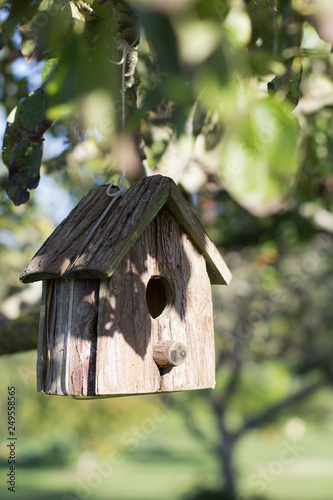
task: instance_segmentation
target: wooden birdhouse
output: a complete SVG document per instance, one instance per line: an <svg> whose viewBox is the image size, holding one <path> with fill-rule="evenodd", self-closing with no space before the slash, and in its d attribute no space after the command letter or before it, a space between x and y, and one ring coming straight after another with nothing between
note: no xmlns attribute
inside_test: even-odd
<svg viewBox="0 0 333 500"><path fill-rule="evenodd" d="M215 387L215 364L211 284L228 284L232 276L223 259L173 181L166 177L157 175L142 179L116 199L108 213L107 209L110 199L106 194L107 185L92 189L44 243L20 277L24 284L43 279L43 287L38 346L37 373L38 390L49 394L79 397L99 397L176 391ZM96 222L106 209L106 214L96 227ZM87 234L92 235L87 243Z"/></svg>

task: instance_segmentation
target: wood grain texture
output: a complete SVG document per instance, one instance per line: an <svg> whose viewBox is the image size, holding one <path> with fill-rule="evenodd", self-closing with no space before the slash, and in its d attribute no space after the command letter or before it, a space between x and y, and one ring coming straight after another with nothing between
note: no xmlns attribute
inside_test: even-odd
<svg viewBox="0 0 333 500"><path fill-rule="evenodd" d="M48 361L45 380L45 392L49 394L60 395L66 394L66 383L65 379L66 369L66 340L68 328L68 319L69 289L68 284L62 280L52 280L52 289L50 307L47 312L48 316L47 348L48 354Z"/></svg>
<svg viewBox="0 0 333 500"><path fill-rule="evenodd" d="M91 228L105 208L110 199L106 195L106 186L100 186L89 191L88 193L61 223L44 243L20 276L20 280L25 283L38 280L61 277L75 256L76 253ZM89 210L89 217L86 216Z"/></svg>
<svg viewBox="0 0 333 500"><path fill-rule="evenodd" d="M136 183L127 191L125 195L117 199L109 212L100 224L87 246L82 252L80 256L77 255L82 244L100 216L112 199L106 195L107 186L101 186L90 191L64 221L57 228L46 241L20 276L20 280L25 283L52 277L80 278L85 277L109 277L145 228L155 216L164 204L170 192L170 179L159 176L152 176ZM75 259L75 266L71 265Z"/></svg>
<svg viewBox="0 0 333 500"><path fill-rule="evenodd" d="M133 185L124 196L119 199L116 207L112 207L111 213L99 227L94 238L84 254L77 260L76 264L68 276L73 275L85 274L88 268L90 275L110 277L118 265L150 222L156 215L165 203L170 191L170 182L166 179L156 179L157 175L149 178L149 182L139 182Z"/></svg>
<svg viewBox="0 0 333 500"><path fill-rule="evenodd" d="M48 280L44 282L42 302L42 309L39 333L37 367L37 391L44 391L49 394L66 395L68 390L69 395L93 396L95 388L97 325L99 285L99 279L89 280Z"/></svg>
<svg viewBox="0 0 333 500"><path fill-rule="evenodd" d="M68 373L68 390L70 395L79 396L93 396L95 392L96 357L97 337L98 303L99 305L99 280L95 279L74 280L73 308L71 316L71 322L69 330L70 334L70 338L67 343L69 360Z"/></svg>
<svg viewBox="0 0 333 500"><path fill-rule="evenodd" d="M158 336L159 340L177 340L187 345L187 355L186 360L182 365L169 369L161 369L160 392L215 387L215 363L211 292L210 283L207 273L205 260L188 236L168 211L164 209L160 213L157 228L157 250L159 257L159 273L169 280L174 290L174 303L169 313L165 317L157 318L159 332ZM170 245L171 240L174 244Z"/></svg>
<svg viewBox="0 0 333 500"><path fill-rule="evenodd" d="M101 286L97 349L96 394L103 395L132 394L214 387L215 383L214 345L210 285L204 259L178 224L166 209L162 209L157 216L143 233L120 264L110 279L104 280ZM172 306L165 313L155 319L150 316L145 297L147 285L152 276L162 276L169 282L173 298ZM188 354L184 363L173 368L158 368L154 360L153 353L154 346L160 341L178 340L187 346Z"/></svg>
<svg viewBox="0 0 333 500"><path fill-rule="evenodd" d="M231 274L219 252L204 230L200 222L183 197L172 179L157 175L138 180L122 197L117 199L90 239L84 249L82 245L111 200L106 194L107 186L92 189L46 241L20 276L20 280L26 283L43 279L62 277L67 279L88 277L105 278L110 277L118 265L164 205L197 246L206 259L211 283L228 284L231 279Z"/></svg>
<svg viewBox="0 0 333 500"><path fill-rule="evenodd" d="M167 209L163 208L137 240L110 278L101 280L95 279L66 280L59 279L47 281L44 286L42 316L40 329L39 364L39 389L51 394L67 394L83 397L149 393L215 387L214 345L210 283L206 270L205 260L191 240ZM146 296L147 286L153 276L161 276L168 285L171 296L170 305L160 316L153 318L149 312ZM159 343L169 344L176 340L187 346L187 357L181 365L172 367L158 367L154 359L154 347Z"/></svg>
<svg viewBox="0 0 333 500"><path fill-rule="evenodd" d="M157 340L157 330L153 327L148 309L145 300L146 287L152 273L156 271L155 260L151 254L147 254L147 247L153 255L155 253L154 242L149 231L145 231L128 254L119 265L109 280L103 280L100 293L100 304L97 347L97 361L96 378L97 384L96 393L102 395L150 393L158 390L160 377L158 368L153 359L153 346Z"/></svg>

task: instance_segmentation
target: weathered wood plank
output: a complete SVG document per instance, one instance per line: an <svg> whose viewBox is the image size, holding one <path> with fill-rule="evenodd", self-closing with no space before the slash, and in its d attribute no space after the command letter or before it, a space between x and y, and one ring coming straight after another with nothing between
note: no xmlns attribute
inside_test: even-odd
<svg viewBox="0 0 333 500"><path fill-rule="evenodd" d="M73 307L71 317L71 324L68 332L70 336L66 343L69 350L68 354L69 358L68 373L68 389L70 395L79 396L93 396L95 392L96 357L97 337L98 304L99 300L99 280L95 279L85 279L81 280L74 280L73 301Z"/></svg>
<svg viewBox="0 0 333 500"><path fill-rule="evenodd" d="M88 270L88 274L103 276L111 276L118 265L150 222L156 215L164 204L169 195L170 189L170 179L157 179L157 176L153 176L142 182L135 183L129 191L119 200L116 207L112 209L98 228L95 235L88 246L87 250L83 253L81 258L77 259L75 266L71 270L68 276L81 274L86 275Z"/></svg>
<svg viewBox="0 0 333 500"><path fill-rule="evenodd" d="M213 315L210 280L206 272L206 264L204 259L184 232L183 239L183 247L184 251L188 256L191 255L190 264L190 277L186 293L186 331L189 345L188 349L192 354L193 362L196 367L194 374L189 374L190 367L187 365L187 377L191 376L191 384L196 388L211 388L215 387L215 355L214 342Z"/></svg>
<svg viewBox="0 0 333 500"><path fill-rule="evenodd" d="M176 340L186 345L188 355L185 362L179 367L160 369L161 376L159 390L161 392L176 390L187 387L187 381L185 376L186 370L186 365L191 362L191 356L188 346L188 341L186 333L185 311L186 305L186 289L189 278L189 263L187 257L183 252L181 246L182 230L171 214L164 207L154 221L155 225L156 242L157 250L158 274L167 279L172 289L173 295L173 303L168 313L154 320L158 327L158 341Z"/></svg>
<svg viewBox="0 0 333 500"><path fill-rule="evenodd" d="M44 243L20 276L20 280L25 283L38 280L61 277L73 259L88 233L89 230L94 224L109 202L109 198L105 195L107 186L100 186L89 191L89 192L61 223Z"/></svg>
<svg viewBox="0 0 333 500"><path fill-rule="evenodd" d="M41 304L39 327L38 333L37 352L37 363L36 367L37 375L37 392L43 392L45 387L45 381L46 373L48 362L47 338L46 337L48 333L48 322L47 318L48 310L47 298L50 293L50 281L48 280L43 282Z"/></svg>
<svg viewBox="0 0 333 500"><path fill-rule="evenodd" d="M52 293L50 301L48 334L47 336L48 362L47 372L45 382L45 393L52 394L62 395L67 393L66 386L66 356L67 348L66 341L67 337L70 302L70 290L71 282L68 283L62 280L57 279L52 281Z"/></svg>

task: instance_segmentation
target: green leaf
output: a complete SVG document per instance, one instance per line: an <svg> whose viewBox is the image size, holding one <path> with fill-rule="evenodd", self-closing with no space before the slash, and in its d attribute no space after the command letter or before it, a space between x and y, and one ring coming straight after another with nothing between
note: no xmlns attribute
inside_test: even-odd
<svg viewBox="0 0 333 500"><path fill-rule="evenodd" d="M11 112L7 119L7 123L4 136L3 145L3 149L2 154L3 162L8 166L10 165L11 155L12 150L17 140L18 129L17 120L18 112L18 107L15 107Z"/></svg>
<svg viewBox="0 0 333 500"><path fill-rule="evenodd" d="M20 104L18 112L18 128L20 133L23 138L32 142L42 142L43 140L42 136L44 132L44 124L45 114L44 110L45 106L45 95L44 90L40 88L31 94ZM41 134L41 127L43 131Z"/></svg>
<svg viewBox="0 0 333 500"><path fill-rule="evenodd" d="M57 58L51 58L46 62L44 67L43 70L41 78L41 82L43 86L48 82L52 75L54 73L58 66L58 62Z"/></svg>
<svg viewBox="0 0 333 500"><path fill-rule="evenodd" d="M147 9L159 11L164 12L185 11L186 9L190 9L198 0L180 0L174 1L154 0L130 0L130 3L137 9Z"/></svg>
<svg viewBox="0 0 333 500"><path fill-rule="evenodd" d="M9 176L8 178L6 191L9 197L13 202L17 206L27 202L29 198L28 189L33 189L37 187L39 182L40 176L39 172L42 158L42 154L43 148L41 143L32 143L21 138L16 141L16 142L12 150Z"/></svg>
<svg viewBox="0 0 333 500"><path fill-rule="evenodd" d="M270 52L274 52L274 47L276 40L278 26L277 23L277 12L268 6L266 1L259 0L250 0L248 3L248 11L252 21L252 35L251 46L257 46Z"/></svg>
<svg viewBox="0 0 333 500"><path fill-rule="evenodd" d="M155 13L147 12L142 19L142 23L145 30L145 33L150 44L154 49L160 64L161 71L172 73L172 72L179 73L177 41L173 27L168 17L159 13Z"/></svg>
<svg viewBox="0 0 333 500"><path fill-rule="evenodd" d="M297 119L283 107L270 99L253 100L243 115L238 116L234 123L230 124L220 144L217 148L220 159L220 170L225 187L232 197L242 206L256 216L267 216L284 209L295 185L300 167L300 157L298 145L298 133L299 129Z"/></svg>
<svg viewBox="0 0 333 500"><path fill-rule="evenodd" d="M9 170L6 192L15 205L19 205L28 201L29 197L28 190L36 188L39 182L39 172L41 163L43 147L43 134L52 123L45 119L45 94L43 89L39 89L27 97L19 106L12 111L8 118L3 144L3 160Z"/></svg>
<svg viewBox="0 0 333 500"><path fill-rule="evenodd" d="M285 102L290 106L290 110L293 110L297 105L299 101L300 95L300 86L302 78L302 64L300 58L295 58L292 63L283 75L277 76L271 81L267 85L269 95L273 97L273 95L278 102Z"/></svg>
<svg viewBox="0 0 333 500"><path fill-rule="evenodd" d="M37 57L44 60L46 55L49 58L58 58L64 49L65 41L69 37L73 30L74 21L71 12L70 3L67 2L65 6L61 9L59 4L54 5L40 13L37 14L31 23L31 30L35 35L38 42L38 52ZM40 22L40 15L43 22ZM30 34L31 39L32 34Z"/></svg>

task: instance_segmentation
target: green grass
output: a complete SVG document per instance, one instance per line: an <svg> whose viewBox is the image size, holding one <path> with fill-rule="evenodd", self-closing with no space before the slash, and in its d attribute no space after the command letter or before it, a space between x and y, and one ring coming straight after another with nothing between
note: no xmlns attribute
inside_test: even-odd
<svg viewBox="0 0 333 500"><path fill-rule="evenodd" d="M16 478L16 494L7 491L6 476L8 469L4 460L7 450L3 449L0 471L0 499L33 500L157 500L182 500L185 494L200 487L213 488L219 483L219 462L191 437L176 415L170 415L167 426L157 426L153 432L142 435L142 439L129 441L124 439L122 432L111 435L99 431L93 448L87 447L74 459L74 455L67 455L65 444L70 445L70 434L56 445L62 449L72 465L65 467L44 465L40 458L38 463L26 459L33 456L33 451L46 459L53 451L51 439L38 449L33 447L34 440L25 435L20 436L17 459L22 465L18 466ZM250 433L240 442L236 452L236 462L239 475L239 486L244 500L255 494L270 500L333 500L333 426L320 429L303 423L298 419L294 419L294 426L287 433L287 427L273 428ZM67 453L73 453L69 445Z"/></svg>
<svg viewBox="0 0 333 500"><path fill-rule="evenodd" d="M14 498L18 500L36 499L65 500L157 500L181 500L185 494L201 486L214 488L218 479L218 465L214 458L203 451L197 443L184 436L184 447L175 449L171 441L169 449L161 449L157 443L148 441L131 453L116 455L118 460L114 461L108 457L98 459L88 451L83 454L75 467L57 468L44 467L34 468L17 468L17 491L15 495L3 489L4 476L7 472L6 467L0 468L1 486L1 498L5 500ZM238 450L237 459L240 476L240 486L245 500L248 496L260 494L265 498L272 500L332 500L333 482L333 460L332 433L312 431L298 439L297 445L293 445L293 438L286 436L283 432L261 433L254 433L243 440Z"/></svg>
<svg viewBox="0 0 333 500"><path fill-rule="evenodd" d="M288 436L282 432L273 432L267 435L263 432L257 432L245 438L239 449L238 458L240 473L240 487L245 496L259 494L272 500L333 500L333 431L327 428L322 431L308 429L303 436L296 438Z"/></svg>
<svg viewBox="0 0 333 500"><path fill-rule="evenodd" d="M125 458L122 464L113 468L110 473L102 473L98 466L86 474L78 472L77 468L58 468L20 469L17 475L17 491L15 495L7 491L1 498L5 500L14 498L18 500L35 499L68 500L76 498L99 500L146 500L151 499L168 500L172 499L178 500L196 484L209 480L214 484L214 464L207 462L203 464L199 462L196 464L183 462L161 461L157 460L153 462L139 461L134 462ZM5 469L1 468L0 473L4 477Z"/></svg>

